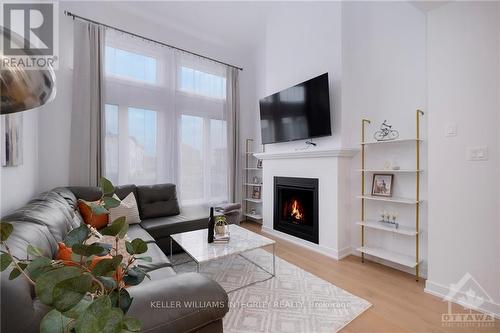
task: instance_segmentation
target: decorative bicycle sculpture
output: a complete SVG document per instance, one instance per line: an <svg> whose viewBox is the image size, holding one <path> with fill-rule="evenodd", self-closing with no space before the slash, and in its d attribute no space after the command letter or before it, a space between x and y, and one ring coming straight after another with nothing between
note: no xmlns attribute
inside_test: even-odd
<svg viewBox="0 0 500 333"><path fill-rule="evenodd" d="M384 121L381 125L379 130L374 133L374 139L378 141L387 141L394 140L398 138L399 138L399 132L396 130L392 129L392 125L389 125L385 119Z"/></svg>

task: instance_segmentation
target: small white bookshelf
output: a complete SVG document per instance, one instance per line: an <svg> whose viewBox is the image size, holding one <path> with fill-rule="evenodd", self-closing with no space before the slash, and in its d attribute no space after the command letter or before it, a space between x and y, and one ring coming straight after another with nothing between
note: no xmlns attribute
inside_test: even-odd
<svg viewBox="0 0 500 333"><path fill-rule="evenodd" d="M361 179L361 193L357 197L361 202L361 219L355 223L361 227L361 246L356 249L361 253L361 259L364 263L365 254L415 269L415 277L417 281L419 280L420 258L420 206L421 201L420 197L420 179L423 171L420 166L420 145L423 140L420 137L420 117L425 114L420 110L416 110L416 138L406 138L383 141L365 141L365 126L371 122L367 119L361 119L361 168L356 171L360 173ZM372 145L379 145L383 147L386 145L396 145L403 144L403 147L410 149L415 148L416 162L415 168L392 170L372 168L367 168L365 165L367 148ZM405 177L415 175L415 198L410 198L373 196L365 193L366 176L373 173L388 174L399 174ZM375 220L366 219L366 203L367 201L415 206L415 224L413 228L408 221L399 224L397 229L395 225ZM391 233L396 236L405 237L401 240L414 242L415 247L415 251L414 255L409 255L396 252L391 249L371 246L367 244L370 234L369 230L376 230L383 232Z"/></svg>
<svg viewBox="0 0 500 333"><path fill-rule="evenodd" d="M249 138L250 139L246 139L246 152L245 150L246 160L244 169L245 171L245 179L243 183L244 190L243 191L244 195L243 199L245 220L251 219L250 220L262 223L262 185L263 187L262 178L262 167L259 167L258 159L253 155L264 151L258 151L257 147L255 147L254 140Z"/></svg>

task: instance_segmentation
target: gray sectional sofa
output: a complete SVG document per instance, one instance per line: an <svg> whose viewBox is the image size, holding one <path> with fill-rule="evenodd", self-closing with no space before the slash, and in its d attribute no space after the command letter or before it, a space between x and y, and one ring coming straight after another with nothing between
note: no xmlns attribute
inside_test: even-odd
<svg viewBox="0 0 500 333"><path fill-rule="evenodd" d="M141 186L129 185L116 188L116 194L122 199L132 191L138 202L142 223L129 226L128 237L133 238L140 237L148 243L147 256L151 256L153 260L141 266L150 274L151 280L146 279L141 284L127 289L134 299L128 314L142 320L144 332L223 332L222 319L228 310L228 297L226 292L214 281L200 274L192 273L176 275L166 254L169 249L169 234L203 228L207 225L207 210L197 209L185 212L180 209L176 197L175 185L170 184L150 186ZM25 257L28 243L43 250L46 255L54 257L58 248L57 243L62 241L68 232L82 223L81 217L77 212L77 199L94 200L100 198L100 189L92 187L60 187L39 195L33 199L25 206L2 218L1 220L13 224L14 230L7 243L15 256ZM1 273L1 332L38 332L40 320L49 309L37 300L33 289L24 279L8 280L9 269ZM198 304L219 304L222 306L198 307L183 306L194 302ZM167 306L172 301L180 301L181 306L171 307Z"/></svg>

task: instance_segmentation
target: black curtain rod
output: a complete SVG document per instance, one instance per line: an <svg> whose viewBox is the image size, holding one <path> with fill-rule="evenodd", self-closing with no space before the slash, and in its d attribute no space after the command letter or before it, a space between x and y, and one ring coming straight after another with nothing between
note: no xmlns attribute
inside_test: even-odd
<svg viewBox="0 0 500 333"><path fill-rule="evenodd" d="M146 37L130 32L93 20L77 15L65 10L64 13L65 15L73 17L73 19L78 19L90 22L95 24L100 25L106 28L112 29L120 32L126 34L151 42L167 47L171 48L187 53L213 61L242 71L243 68L223 62L191 51L184 49L168 44Z"/></svg>

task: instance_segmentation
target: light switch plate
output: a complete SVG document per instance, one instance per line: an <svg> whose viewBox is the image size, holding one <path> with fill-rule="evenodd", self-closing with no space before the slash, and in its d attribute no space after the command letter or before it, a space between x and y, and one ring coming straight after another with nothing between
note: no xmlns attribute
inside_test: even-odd
<svg viewBox="0 0 500 333"><path fill-rule="evenodd" d="M472 161L484 161L488 160L488 147L486 146L479 146L477 147L468 147L467 150L467 160Z"/></svg>
<svg viewBox="0 0 500 333"><path fill-rule="evenodd" d="M452 122L451 122L446 125L445 134L446 137L450 137L457 136L457 127L456 123Z"/></svg>

